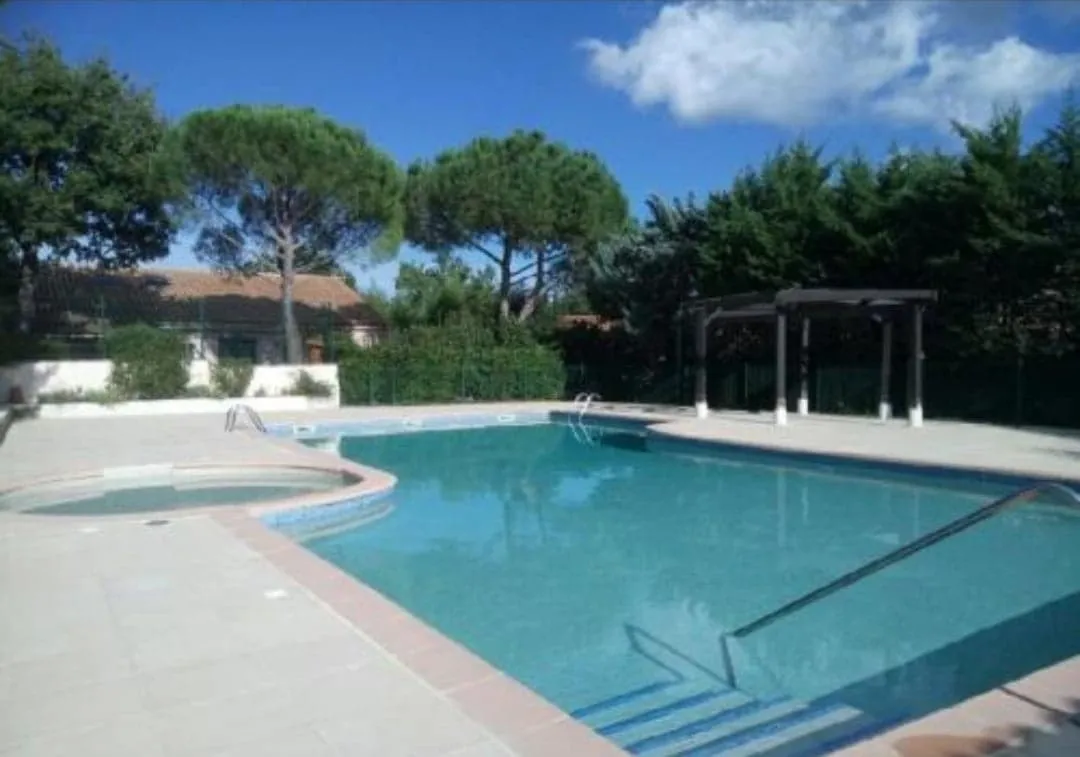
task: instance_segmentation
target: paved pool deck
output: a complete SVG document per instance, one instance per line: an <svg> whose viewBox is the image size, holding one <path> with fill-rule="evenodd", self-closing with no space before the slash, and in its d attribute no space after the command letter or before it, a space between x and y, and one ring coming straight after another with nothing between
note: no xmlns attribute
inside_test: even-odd
<svg viewBox="0 0 1080 757"><path fill-rule="evenodd" d="M0 755L270 756L274 755L591 756L622 754L618 749L376 593L259 523L245 507L157 515L66 518L0 513ZM613 407L601 404L596 413L654 419L663 433L793 450L879 457L915 463L1001 469L1035 477L1080 478L1080 433L1010 429L929 421L922 430L861 419L792 417L789 427L776 428L768 415L720 414L702 421L674 408ZM264 464L327 466L332 457L285 440L245 432L226 434L218 416L19 421L0 447L0 490L41 479L96 472L106 467L162 463L231 465ZM1080 755L1080 659L1074 659L843 751L846 757L966 757L994 753L1010 757ZM269 422L567 409L563 402L413 408L356 408L268 417ZM169 521L148 526L150 516Z"/></svg>

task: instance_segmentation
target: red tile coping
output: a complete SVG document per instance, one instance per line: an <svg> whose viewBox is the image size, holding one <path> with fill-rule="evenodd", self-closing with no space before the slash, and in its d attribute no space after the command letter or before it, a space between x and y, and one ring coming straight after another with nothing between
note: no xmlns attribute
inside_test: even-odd
<svg viewBox="0 0 1080 757"><path fill-rule="evenodd" d="M213 510L210 515L231 533L308 590L343 618L411 671L523 757L563 755L578 757L615 757L625 752L512 678L414 616L383 595L270 528L241 508Z"/></svg>

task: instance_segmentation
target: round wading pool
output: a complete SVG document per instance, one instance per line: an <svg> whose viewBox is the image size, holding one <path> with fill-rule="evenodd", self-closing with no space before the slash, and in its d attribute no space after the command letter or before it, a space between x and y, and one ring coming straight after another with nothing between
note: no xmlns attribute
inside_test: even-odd
<svg viewBox="0 0 1080 757"><path fill-rule="evenodd" d="M213 506L235 505L274 501L339 489L360 483L360 477L338 470L286 466L274 467L174 467L165 465L107 469L95 475L31 485L0 492L0 511L20 512L38 515L79 516L136 514Z"/></svg>

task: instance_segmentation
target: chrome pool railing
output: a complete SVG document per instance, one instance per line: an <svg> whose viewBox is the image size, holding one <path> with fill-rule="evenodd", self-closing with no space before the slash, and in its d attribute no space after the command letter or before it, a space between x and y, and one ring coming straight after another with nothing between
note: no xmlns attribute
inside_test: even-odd
<svg viewBox="0 0 1080 757"><path fill-rule="evenodd" d="M247 404L238 403L230 407L226 414L225 425L225 431L227 432L235 430L240 413L242 412L253 427L258 431L262 433L266 433L266 428L261 418L256 411Z"/></svg>
<svg viewBox="0 0 1080 757"><path fill-rule="evenodd" d="M736 682L730 644L768 626L927 548L964 531L1007 509L1032 501L1041 494L1049 492L1064 497L1066 506L1080 510L1080 494L1068 487L1055 482L1040 482L995 500L859 567L731 631L720 634L721 655L728 684L734 688Z"/></svg>
<svg viewBox="0 0 1080 757"><path fill-rule="evenodd" d="M585 426L583 420L585 415L593 401L601 399L601 395L597 393L590 393L582 392L574 397L573 409L577 415L575 428L575 419L572 411L567 420L568 425L577 440L584 443L593 445L594 441Z"/></svg>

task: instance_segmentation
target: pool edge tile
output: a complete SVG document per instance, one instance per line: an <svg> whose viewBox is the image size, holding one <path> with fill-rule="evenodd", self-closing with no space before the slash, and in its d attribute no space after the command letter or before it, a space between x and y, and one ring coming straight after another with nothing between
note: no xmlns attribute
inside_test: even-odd
<svg viewBox="0 0 1080 757"><path fill-rule="evenodd" d="M537 744L558 744L573 748L560 754L601 757L627 754L539 695L430 626L365 583L344 572L277 531L243 508L239 513L224 511L210 514L227 531L322 601L335 615L449 701L495 737L506 742L514 752L526 756L545 754L534 750Z"/></svg>
<svg viewBox="0 0 1080 757"><path fill-rule="evenodd" d="M503 739L511 739L522 736L532 731L564 721L573 721L569 715L518 681L503 673L497 674L449 692L449 698L465 712ZM591 734L591 730L578 723Z"/></svg>
<svg viewBox="0 0 1080 757"><path fill-rule="evenodd" d="M617 757L628 754L616 745L575 720L569 719L549 724L508 739L508 746L520 757L552 757L556 755L573 755L573 757Z"/></svg>

